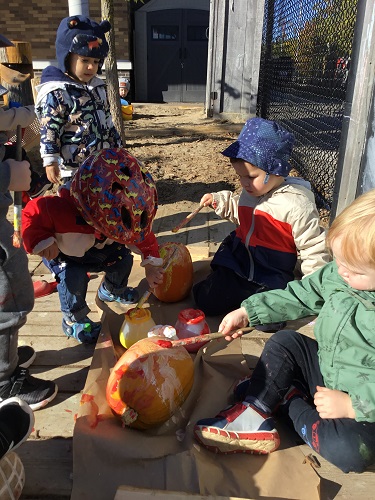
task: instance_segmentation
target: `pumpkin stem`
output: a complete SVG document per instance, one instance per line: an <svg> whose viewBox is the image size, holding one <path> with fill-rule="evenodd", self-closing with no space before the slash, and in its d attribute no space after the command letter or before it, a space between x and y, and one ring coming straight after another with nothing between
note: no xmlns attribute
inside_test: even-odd
<svg viewBox="0 0 375 500"><path fill-rule="evenodd" d="M133 408L126 406L122 414L121 413L121 418L125 425L129 426L130 425L137 420L138 416L138 414Z"/></svg>

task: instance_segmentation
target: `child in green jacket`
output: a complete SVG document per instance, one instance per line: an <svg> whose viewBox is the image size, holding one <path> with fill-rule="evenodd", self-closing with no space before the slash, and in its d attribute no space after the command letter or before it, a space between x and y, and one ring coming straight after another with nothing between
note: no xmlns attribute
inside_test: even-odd
<svg viewBox="0 0 375 500"><path fill-rule="evenodd" d="M279 331L270 338L250 378L239 383L235 390L235 396L239 402L215 416L198 421L194 430L196 439L210 450L221 453L244 452L262 454L270 453L278 448L280 440L272 417L275 413L286 416L302 439L316 452L345 472L362 472L375 461L375 339L373 326L375 322L375 189L358 198L337 217L328 232L327 245L335 260L302 280L290 282L284 290L274 290L254 295L243 301L240 308L226 315L218 329L228 334L227 340L235 338L241 333L230 333L247 325L252 326L318 315L314 329L315 340L291 330Z"/></svg>

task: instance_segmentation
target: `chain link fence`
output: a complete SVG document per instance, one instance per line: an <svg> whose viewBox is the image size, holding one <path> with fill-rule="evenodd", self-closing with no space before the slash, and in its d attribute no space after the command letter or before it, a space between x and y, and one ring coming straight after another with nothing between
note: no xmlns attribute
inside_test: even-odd
<svg viewBox="0 0 375 500"><path fill-rule="evenodd" d="M358 0L265 0L265 7L257 111L257 115L267 119L276 120L295 135L296 140L292 157L292 164L299 174L311 183L321 215L328 218L331 207L337 164L347 84L349 75L351 54Z"/></svg>

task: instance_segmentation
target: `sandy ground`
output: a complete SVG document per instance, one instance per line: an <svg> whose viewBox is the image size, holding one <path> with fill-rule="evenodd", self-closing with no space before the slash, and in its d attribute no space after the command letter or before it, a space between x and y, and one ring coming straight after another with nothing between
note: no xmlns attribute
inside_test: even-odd
<svg viewBox="0 0 375 500"><path fill-rule="evenodd" d="M236 125L205 118L203 106L154 105L150 104L135 106L134 121L125 122L127 147L131 153L145 162L157 183L160 205L175 205L170 209L177 210L179 206L183 209L194 206L199 202L204 193L227 189L239 189L239 182L227 158L220 154L238 135L241 125Z"/></svg>

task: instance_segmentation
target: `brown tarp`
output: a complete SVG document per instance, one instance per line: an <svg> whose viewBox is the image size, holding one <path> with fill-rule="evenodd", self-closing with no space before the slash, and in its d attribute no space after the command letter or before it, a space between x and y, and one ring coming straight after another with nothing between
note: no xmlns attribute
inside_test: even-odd
<svg viewBox="0 0 375 500"><path fill-rule="evenodd" d="M84 499L97 500L113 499L119 485L123 485L144 488L195 493L203 495L218 495L248 498L310 499L319 498L319 477L309 465L303 463L304 455L294 441L294 436L278 422L277 426L281 436L281 448L266 457L246 454L220 455L209 452L195 442L192 435L195 422L201 418L213 416L231 401L231 394L237 380L251 373L247 365L251 357L251 343L240 338L229 343L223 339L212 341L201 349L194 357L195 371L193 388L183 406L161 427L146 432L122 427L119 419L113 415L105 400L105 389L110 371L123 350L118 341L118 333L124 316L120 306L103 306L103 330L96 347L91 366L83 393L80 411L76 422L73 441L74 467L72 500ZM187 307L194 307L191 296L176 304L163 304L155 299L151 300L151 312L156 324L175 324L179 311ZM135 261L131 283L134 287L141 282L141 291L145 289L144 272ZM208 271L209 261L201 262L195 265L197 282ZM220 318L210 318L209 323L212 331L216 331Z"/></svg>

